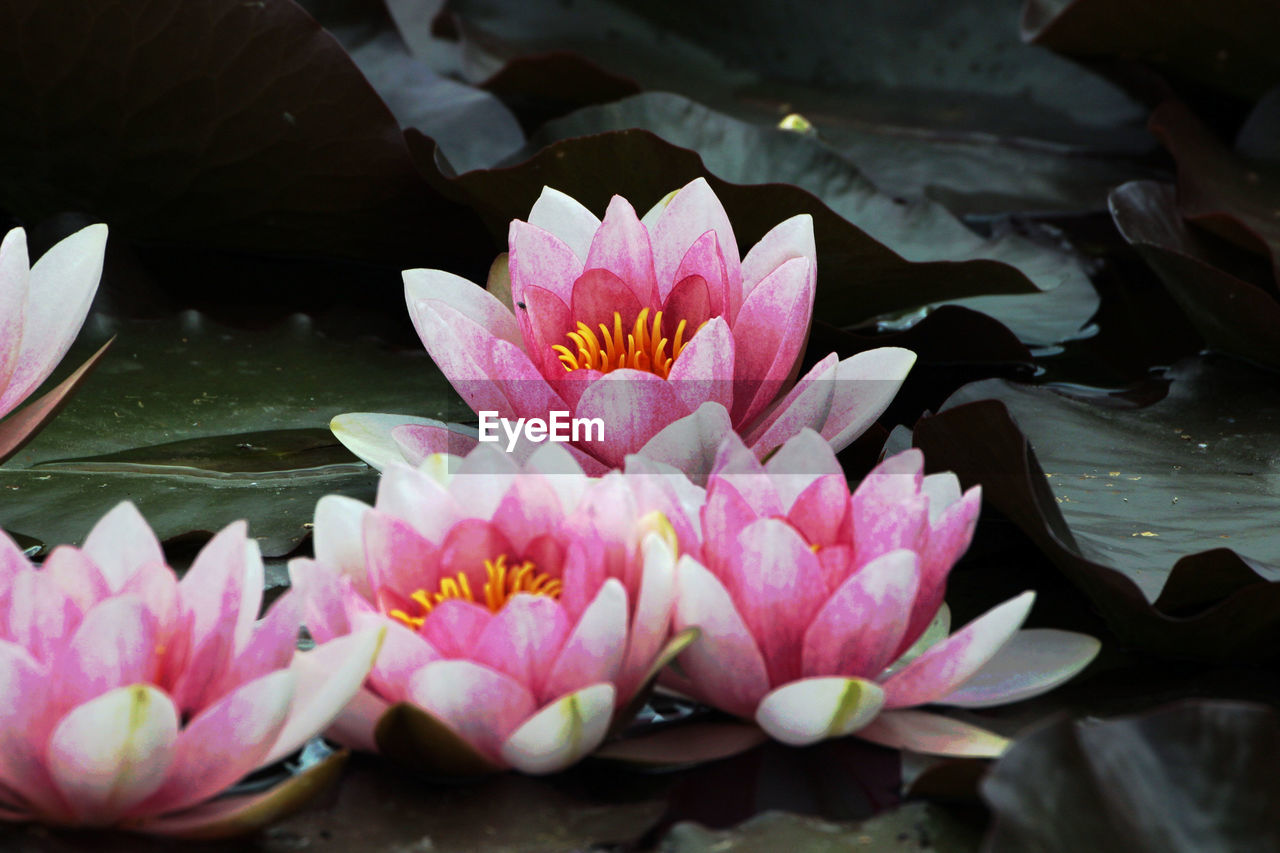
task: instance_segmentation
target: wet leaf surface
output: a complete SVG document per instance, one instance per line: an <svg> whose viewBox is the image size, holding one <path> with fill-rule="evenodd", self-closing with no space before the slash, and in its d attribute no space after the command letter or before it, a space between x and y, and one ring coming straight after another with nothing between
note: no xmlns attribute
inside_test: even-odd
<svg viewBox="0 0 1280 853"><path fill-rule="evenodd" d="M966 484L983 483L985 500L1018 525L1072 582L1082 589L1121 639L1162 653L1205 659L1256 659L1274 656L1280 634L1280 540L1270 519L1277 501L1273 452L1280 423L1275 377L1224 359L1185 361L1169 372L1168 395L1151 405L1137 406L1119 397L1079 389L1020 386L997 379L976 383L958 391L939 415L920 421L913 437L934 470L955 470Z"/></svg>
<svg viewBox="0 0 1280 853"><path fill-rule="evenodd" d="M1216 702L1186 702L1133 717L1101 723L1057 720L1016 743L996 764L981 789L996 818L984 849L994 852L1019 850L1076 851L1271 850L1280 846L1280 825L1274 820L1274 805L1280 793L1271 758L1280 746L1280 730L1274 710L1265 706Z"/></svg>

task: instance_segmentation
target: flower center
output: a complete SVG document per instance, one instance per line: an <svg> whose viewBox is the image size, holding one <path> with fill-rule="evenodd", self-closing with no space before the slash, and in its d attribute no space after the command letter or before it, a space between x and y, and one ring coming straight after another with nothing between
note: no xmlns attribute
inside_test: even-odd
<svg viewBox="0 0 1280 853"><path fill-rule="evenodd" d="M649 319L650 308L643 308L629 333L625 334L620 313L614 312L612 331L602 323L598 325L601 334L600 338L580 320L577 324L577 331L567 333L577 352L564 345L552 345L566 370L593 369L606 373L622 368L630 368L649 372L666 379L674 362L687 343L683 338L688 321L681 319L671 341L662 335L663 311L655 312L651 325Z"/></svg>
<svg viewBox="0 0 1280 853"><path fill-rule="evenodd" d="M522 593L559 598L563 582L538 571L530 560L516 566L508 566L505 555L500 555L496 559L484 561L487 577L482 590L482 603L492 612L497 612L516 594ZM459 573L453 577L443 578L435 592L419 589L409 597L420 606L420 615L415 616L399 609L389 610L388 615L415 630L421 627L432 610L443 601L453 599L477 602L465 573Z"/></svg>

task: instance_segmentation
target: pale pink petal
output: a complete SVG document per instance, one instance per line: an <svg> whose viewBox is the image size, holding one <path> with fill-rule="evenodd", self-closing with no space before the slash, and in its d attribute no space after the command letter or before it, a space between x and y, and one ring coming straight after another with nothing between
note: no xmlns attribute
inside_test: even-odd
<svg viewBox="0 0 1280 853"><path fill-rule="evenodd" d="M65 805L54 787L45 765L44 747L46 738L56 719L50 719L47 711L51 682L50 671L20 646L0 640L0 695L9 698L0 704L0 785L20 795L22 801L15 801L13 805L29 805L33 811L56 815L65 811Z"/></svg>
<svg viewBox="0 0 1280 853"><path fill-rule="evenodd" d="M364 630L320 644L310 651L297 653L290 668L297 680L287 722L259 766L265 766L286 756L301 747L304 742L326 729L360 689L376 659L383 635L381 630Z"/></svg>
<svg viewBox="0 0 1280 853"><path fill-rule="evenodd" d="M612 682L616 680L627 643L628 604L626 591L618 580L612 578L607 580L593 601L589 604L565 641L552 666L544 687L536 698L544 701L567 694L599 682Z"/></svg>
<svg viewBox="0 0 1280 853"><path fill-rule="evenodd" d="M38 571L25 571L12 580L6 607L0 608L0 637L6 638L24 647L40 660L49 661L56 659L72 632L76 630L81 620L80 609L53 579Z"/></svg>
<svg viewBox="0 0 1280 853"><path fill-rule="evenodd" d="M740 255L734 232L722 205L704 178L697 178L678 191L662 209L652 229L652 240L655 274L658 284L660 301L664 301L673 286L678 283L676 273L684 257L697 240L708 231L716 232L728 282L729 302L725 312L732 325L742 301L741 292L742 273Z"/></svg>
<svg viewBox="0 0 1280 853"><path fill-rule="evenodd" d="M641 447L638 454L656 462L664 463L686 474L693 483L704 483L714 464L718 447L726 436L732 433L733 429L727 409L720 404L709 402L702 404L691 414L672 421L665 426Z"/></svg>
<svg viewBox="0 0 1280 853"><path fill-rule="evenodd" d="M653 259L648 230L643 226L629 202L615 194L610 202L601 225L594 236L584 268L588 270L604 269L613 273L627 285L641 304L652 304L656 292ZM575 287L575 318L583 319L577 310Z"/></svg>
<svg viewBox="0 0 1280 853"><path fill-rule="evenodd" d="M1026 592L992 609L945 640L930 648L909 664L885 680L886 708L893 709L931 703L950 693L970 678L1007 643L1024 621L1035 599L1034 592Z"/></svg>
<svg viewBox="0 0 1280 853"><path fill-rule="evenodd" d="M916 553L898 549L880 557L857 570L825 603L803 635L803 675L808 676L840 675L874 678L891 662L898 649L917 589L919 574Z"/></svg>
<svg viewBox="0 0 1280 853"><path fill-rule="evenodd" d="M469 320L486 329L496 337L518 346L524 344L516 319L508 308L484 288L451 273L434 269L415 269L402 272L406 303L411 314L417 302L425 300L447 304Z"/></svg>
<svg viewBox="0 0 1280 853"><path fill-rule="evenodd" d="M26 315L23 323L22 340L7 387L0 388L0 412L7 412L36 389L63 358L77 335L90 307L100 279L108 230L106 225L96 224L82 229L57 243L36 262L29 273Z"/></svg>
<svg viewBox="0 0 1280 853"><path fill-rule="evenodd" d="M615 692L612 684L603 683L589 686L561 698L540 710L513 732L502 746L501 754L504 761L524 773L539 775L555 772L570 766L595 750L608 733L615 705Z"/></svg>
<svg viewBox="0 0 1280 853"><path fill-rule="evenodd" d="M461 424L436 422L417 424L399 424L391 430L391 439L406 465L417 467L429 457L438 454L447 454L453 456L464 456L477 446L478 440L475 429Z"/></svg>
<svg viewBox="0 0 1280 853"><path fill-rule="evenodd" d="M931 526L925 547L921 551L921 583L909 627L903 639L904 647L913 643L925 629L942 603L950 570L968 547L973 535L982 503L980 487L974 486L958 502L951 504ZM934 516L933 502L931 497L929 515ZM932 478L926 476L925 485Z"/></svg>
<svg viewBox="0 0 1280 853"><path fill-rule="evenodd" d="M172 762L160 788L138 807L137 813L152 814L177 810L193 805L222 791L259 766L287 719L296 679L292 672L282 670L267 674L240 687L197 714L178 734Z"/></svg>
<svg viewBox="0 0 1280 853"><path fill-rule="evenodd" d="M416 425L445 427L442 423L433 419L421 418L391 413L359 413L340 414L331 419L329 426L332 433L346 448L371 467L382 470L393 464L407 461L394 433L397 428ZM448 443L442 442L440 450L448 449Z"/></svg>
<svg viewBox="0 0 1280 853"><path fill-rule="evenodd" d="M735 343L727 323L720 317L716 317L704 326L688 343L675 361L668 376L668 381L686 410L693 411L705 402L714 402L728 408L733 404L735 390L734 373Z"/></svg>
<svg viewBox="0 0 1280 853"><path fill-rule="evenodd" d="M568 245L584 263L593 238L601 223L599 219L580 203L563 192L545 186L528 214L528 223L552 234Z"/></svg>
<svg viewBox="0 0 1280 853"><path fill-rule="evenodd" d="M41 572L54 581L64 594L72 600L80 611L88 610L91 606L109 595L111 591L106 578L96 564L82 550L67 546L57 546L42 563ZM172 578L172 573L165 569L160 572ZM4 563L4 557L0 555L0 563Z"/></svg>
<svg viewBox="0 0 1280 853"><path fill-rule="evenodd" d="M100 568L112 590L118 590L140 566L164 562L164 555L154 534L134 505L128 502L121 502L96 523L86 539L82 549Z"/></svg>
<svg viewBox="0 0 1280 853"><path fill-rule="evenodd" d="M758 457L766 456L807 428L818 432L826 421L831 409L838 358L833 352L814 365L781 400L776 403L754 424L742 424L746 429L743 436L746 443Z"/></svg>
<svg viewBox="0 0 1280 853"><path fill-rule="evenodd" d="M57 673L58 706L63 709L73 707L113 689L131 684L149 681L156 664L156 628L154 619L141 600L133 596L123 596L104 600L87 613L67 644L54 668Z"/></svg>
<svg viewBox="0 0 1280 853"><path fill-rule="evenodd" d="M445 660L430 664L417 672L409 683L412 701L434 716L491 760L501 760L502 743L537 709L532 694L515 679L482 665L467 660Z"/></svg>
<svg viewBox="0 0 1280 853"><path fill-rule="evenodd" d="M786 441L764 464L764 469L774 478L783 507L789 509L800 495L808 489L815 480L825 477L837 477L844 481L844 473L830 445L814 430L804 429Z"/></svg>
<svg viewBox="0 0 1280 853"><path fill-rule="evenodd" d="M783 264L758 285L745 300L733 326L736 389L732 417L736 424L750 424L781 392L804 347L811 318L815 289L815 270L807 259L796 258Z"/></svg>
<svg viewBox="0 0 1280 853"><path fill-rule="evenodd" d="M421 636L427 641L444 657L470 657L482 633L495 616L484 605L458 599L449 599L441 602L434 607L420 630Z"/></svg>
<svg viewBox="0 0 1280 853"><path fill-rule="evenodd" d="M644 681L668 638L675 601L675 567L676 553L660 534L650 533L642 543L643 571L631 624L630 639L620 674L616 679L619 703L625 705L643 685Z"/></svg>
<svg viewBox="0 0 1280 853"><path fill-rule="evenodd" d="M363 518L370 509L367 504L343 495L330 494L323 496L317 501L314 516L312 545L316 561L331 567L349 579L355 589L367 598L372 596L364 566L364 550L362 540Z"/></svg>
<svg viewBox="0 0 1280 853"><path fill-rule="evenodd" d="M687 555L682 555L676 567L676 602L672 629L677 633L694 626L700 630L699 638L679 657L679 665L690 681L696 698L739 716L751 718L760 699L769 691L770 684L764 661L756 642L726 589L708 570Z"/></svg>
<svg viewBox="0 0 1280 853"><path fill-rule="evenodd" d="M1095 638L1078 633L1053 629L1029 629L1019 631L989 660L977 672L948 694L937 699L937 703L973 708L979 708L1011 703L1035 696L1054 688L1075 676L1096 657L1101 645Z"/></svg>
<svg viewBox="0 0 1280 853"><path fill-rule="evenodd" d="M885 460L868 474L854 491L849 501L849 512L854 531L855 561L860 565L897 548L920 549L927 537L928 503L920 488L923 458L918 450L912 449Z"/></svg>
<svg viewBox="0 0 1280 853"><path fill-rule="evenodd" d="M841 361L836 370L831 406L820 432L836 451L842 450L876 421L889 406L916 360L915 352L895 347L882 347L857 354Z"/></svg>
<svg viewBox="0 0 1280 853"><path fill-rule="evenodd" d="M691 329L696 329L698 324L711 316L727 316L730 297L728 277L717 234L710 229L695 240L681 260L670 284L664 299L664 310L677 319L687 319ZM694 288L691 294L681 293L686 288ZM701 280L701 287L691 283Z"/></svg>
<svg viewBox="0 0 1280 853"><path fill-rule="evenodd" d="M162 783L174 756L179 723L177 710L164 693L148 684L134 684L109 691L71 710L56 726L48 743L47 762L53 781L80 822L91 825L111 824L153 793Z"/></svg>
<svg viewBox="0 0 1280 853"><path fill-rule="evenodd" d="M374 613L356 614L353 620L353 631L380 629L386 632L377 658L366 683L383 699L389 702L398 702L407 698L408 684L414 672L426 665L444 656L427 638L396 620Z"/></svg>
<svg viewBox="0 0 1280 853"><path fill-rule="evenodd" d="M513 298L517 304L523 300L526 287L535 286L545 288L557 296L566 304L570 303L574 282L584 270L584 263L564 241L550 232L526 222L514 220L509 227L509 265ZM518 316L522 329L527 331L524 318Z"/></svg>
<svg viewBox="0 0 1280 853"><path fill-rule="evenodd" d="M434 591L438 587L442 571L440 547L422 537L408 523L374 510L363 517L363 537L367 578L373 593L373 601L378 609L385 612L400 608L415 616L419 607L411 601L413 594L420 590Z"/></svg>
<svg viewBox="0 0 1280 853"><path fill-rule="evenodd" d="M976 726L933 713L909 710L884 711L872 722L857 732L857 737L895 749L906 750L918 753L959 757L994 758L1000 756L1009 745L1008 739Z"/></svg>
<svg viewBox="0 0 1280 853"><path fill-rule="evenodd" d="M324 733L327 737L348 748L371 753L377 753L376 730L379 721L390 706L388 702L367 689L361 689L343 709L339 716Z"/></svg>
<svg viewBox="0 0 1280 853"><path fill-rule="evenodd" d="M261 605L264 571L256 541L248 538L246 522L236 521L224 528L203 547L179 583L179 591L184 607L195 616L191 631L193 649L210 637L225 634L228 627L232 650L240 650L247 640Z"/></svg>
<svg viewBox="0 0 1280 853"><path fill-rule="evenodd" d="M348 581L335 571L308 558L295 558L288 563L291 588L304 603L304 623L312 637L318 642L325 642L337 636L348 634L351 630L347 605L348 596L358 596Z"/></svg>
<svg viewBox="0 0 1280 853"><path fill-rule="evenodd" d="M296 648L305 606L303 596L295 589L290 589L274 601L264 618L257 622L248 641L231 662L220 688L212 695L220 695L242 684L288 666Z"/></svg>
<svg viewBox="0 0 1280 853"><path fill-rule="evenodd" d="M921 485L921 489L929 499L930 505L929 524L933 525L938 523L945 511L952 505L961 499L962 491L958 477L951 471L925 475Z"/></svg>
<svg viewBox="0 0 1280 853"><path fill-rule="evenodd" d="M536 700L542 695L551 662L560 651L570 631L567 617L559 603L549 597L529 594L517 594L511 598L485 627L477 641L471 656L476 662L508 675L527 687Z"/></svg>
<svg viewBox="0 0 1280 853"><path fill-rule="evenodd" d="M744 298L748 298L755 287L775 270L792 259L803 258L816 265L817 257L812 218L810 214L798 214L776 225L756 244L749 250L742 262L742 289Z"/></svg>
<svg viewBox="0 0 1280 853"><path fill-rule="evenodd" d="M444 482L428 472L435 469L417 469L398 464L387 468L379 480L375 505L375 511L405 521L424 538L431 541L439 541L452 525L470 513L463 511L453 493L449 470L457 463L458 459L444 459Z"/></svg>
<svg viewBox="0 0 1280 853"><path fill-rule="evenodd" d="M853 733L872 721L882 708L883 692L876 683L858 678L833 677L815 677L788 682L769 693L760 701L754 720L772 737L791 746L804 746L823 740Z"/></svg>
<svg viewBox="0 0 1280 853"><path fill-rule="evenodd" d="M745 624L755 638L766 665L771 684L776 685L801 677L801 654L805 631L828 597L822 570L814 553L792 527L775 518L763 518L751 523L739 533L736 542L731 545L721 578Z"/></svg>
<svg viewBox="0 0 1280 853"><path fill-rule="evenodd" d="M575 413L577 417L600 418L605 424L603 440L590 443L591 453L614 467L621 467L627 454L636 452L667 426L690 411L668 382L651 373L630 369L614 370L588 387L581 396Z"/></svg>
<svg viewBox="0 0 1280 853"><path fill-rule="evenodd" d="M15 228L8 231L0 245L0 393L7 389L21 346L27 309L29 274L29 260L25 232L22 228ZM4 415L19 402L15 395L14 403L7 407L0 407L0 416Z"/></svg>

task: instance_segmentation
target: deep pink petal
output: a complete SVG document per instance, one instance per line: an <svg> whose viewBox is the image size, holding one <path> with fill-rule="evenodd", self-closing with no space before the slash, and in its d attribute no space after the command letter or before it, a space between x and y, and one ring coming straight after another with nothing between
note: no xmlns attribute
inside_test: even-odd
<svg viewBox="0 0 1280 853"><path fill-rule="evenodd" d="M735 344L727 323L718 316L704 326L683 349L670 370L668 381L687 410L692 412L705 402L714 402L728 408L733 404L735 386L734 375Z"/></svg>
<svg viewBox="0 0 1280 853"><path fill-rule="evenodd" d="M584 323L600 341L603 333L599 327L603 325L611 336L615 327L614 314L618 313L624 334L631 331L642 308L647 306L648 300L639 297L630 283L611 270L599 268L590 268L575 282L571 305L573 324L571 330L577 330L577 323ZM549 342L564 345L576 353L576 348L570 340L562 338Z"/></svg>
<svg viewBox="0 0 1280 853"><path fill-rule="evenodd" d="M849 505L850 518L854 529L855 561L862 564L890 551L900 548L921 550L928 534L928 502L921 490L923 458L918 450L912 449L887 459L870 472L852 494Z"/></svg>
<svg viewBox="0 0 1280 853"><path fill-rule="evenodd" d="M552 347L556 345L572 346L568 333L576 329L574 314L568 302L546 288L531 285L525 288L522 301L514 307L528 326L530 335L526 342L526 348L534 364L547 376L556 375L556 370L565 368Z"/></svg>
<svg viewBox="0 0 1280 853"><path fill-rule="evenodd" d="M444 424L415 424L405 423L393 427L390 435L402 459L410 466L420 465L428 456L439 453L443 453L458 456L464 456L478 444L476 436Z"/></svg>
<svg viewBox="0 0 1280 853"><path fill-rule="evenodd" d="M700 329L702 325L713 317L722 316L723 311L714 311L706 279L699 275L690 275L681 279L671 291L662 310L664 318L663 327L666 338L672 338L681 321L685 321L685 329L681 339L687 340ZM724 295L722 291L718 294L722 300Z"/></svg>
<svg viewBox="0 0 1280 853"><path fill-rule="evenodd" d="M604 425L604 440L590 443L590 452L614 467L621 467L627 454L636 452L670 423L691 411L677 395L668 382L651 373L628 369L620 369L606 375L586 389L579 400L575 416L589 418L602 418Z"/></svg>
<svg viewBox="0 0 1280 853"><path fill-rule="evenodd" d="M669 289L664 298L666 310L677 318L687 319L694 330L697 324L712 316L727 316L730 299L728 277L724 258L720 249L718 236L714 230L709 230L694 242L681 260L670 284L661 284L660 289ZM682 288L691 286L687 282L701 279L702 285L693 295L693 301L689 302L689 296L681 293ZM705 288L706 303L704 315L702 312L702 288Z"/></svg>
<svg viewBox="0 0 1280 853"><path fill-rule="evenodd" d="M831 409L838 358L833 352L814 365L781 400L776 403L754 424L748 424L743 438L756 455L762 457L776 450L805 429L819 431L826 421Z"/></svg>
<svg viewBox="0 0 1280 853"><path fill-rule="evenodd" d="M458 599L444 600L434 607L420 630L421 635L445 658L463 658L471 656L482 634L495 615L484 605Z"/></svg>
<svg viewBox="0 0 1280 853"><path fill-rule="evenodd" d="M936 522L930 525L927 543L921 551L921 583L909 625L898 653L904 652L925 630L942 603L950 570L968 547L974 532L982 501L980 487L973 487L960 500L948 507ZM930 514L934 511L931 501Z"/></svg>
<svg viewBox="0 0 1280 853"><path fill-rule="evenodd" d="M732 414L735 424L750 424L782 391L806 343L815 292L815 271L809 260L797 258L783 264L760 283L745 300L733 326L737 386Z"/></svg>
<svg viewBox="0 0 1280 853"><path fill-rule="evenodd" d="M416 616L417 607L412 600L412 595L419 590L435 591L439 586L442 570L440 562L440 548L424 538L408 523L375 510L365 514L363 521L366 570L375 605L384 613L398 608Z"/></svg>
<svg viewBox="0 0 1280 853"><path fill-rule="evenodd" d="M653 258L648 230L643 226L629 202L615 194L610 202L600 228L594 235L585 265L586 270L606 269L613 273L630 288L637 301L643 304L652 304L656 295ZM583 319L577 310L575 293L574 313L577 319Z"/></svg>

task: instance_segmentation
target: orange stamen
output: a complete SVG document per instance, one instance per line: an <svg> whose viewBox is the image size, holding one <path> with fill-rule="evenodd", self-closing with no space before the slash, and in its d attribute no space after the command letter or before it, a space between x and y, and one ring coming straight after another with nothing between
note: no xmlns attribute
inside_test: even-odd
<svg viewBox="0 0 1280 853"><path fill-rule="evenodd" d="M604 323L598 324L600 338L585 323L578 321L576 331L566 333L574 348L563 345L551 346L566 370L593 369L605 373L624 367L650 372L664 379L668 377L672 366L687 343L684 339L687 321L682 319L677 326L673 339L669 340L662 333L663 311L657 311L649 322L650 308L643 308L630 331L625 335L620 312L614 312L613 328L609 329Z"/></svg>
<svg viewBox="0 0 1280 853"><path fill-rule="evenodd" d="M562 582L538 571L530 560L512 568L507 564L505 555L500 555L495 560L484 560L487 578L482 591L482 602L491 612L497 612L514 596L521 593L547 596L558 599L562 589ZM432 610L443 601L453 599L477 602L465 573L459 573L455 576L441 579L438 590L430 593L423 589L416 590L410 597L420 607L420 615L412 615L401 609L389 610L388 615L415 630L421 627Z"/></svg>

